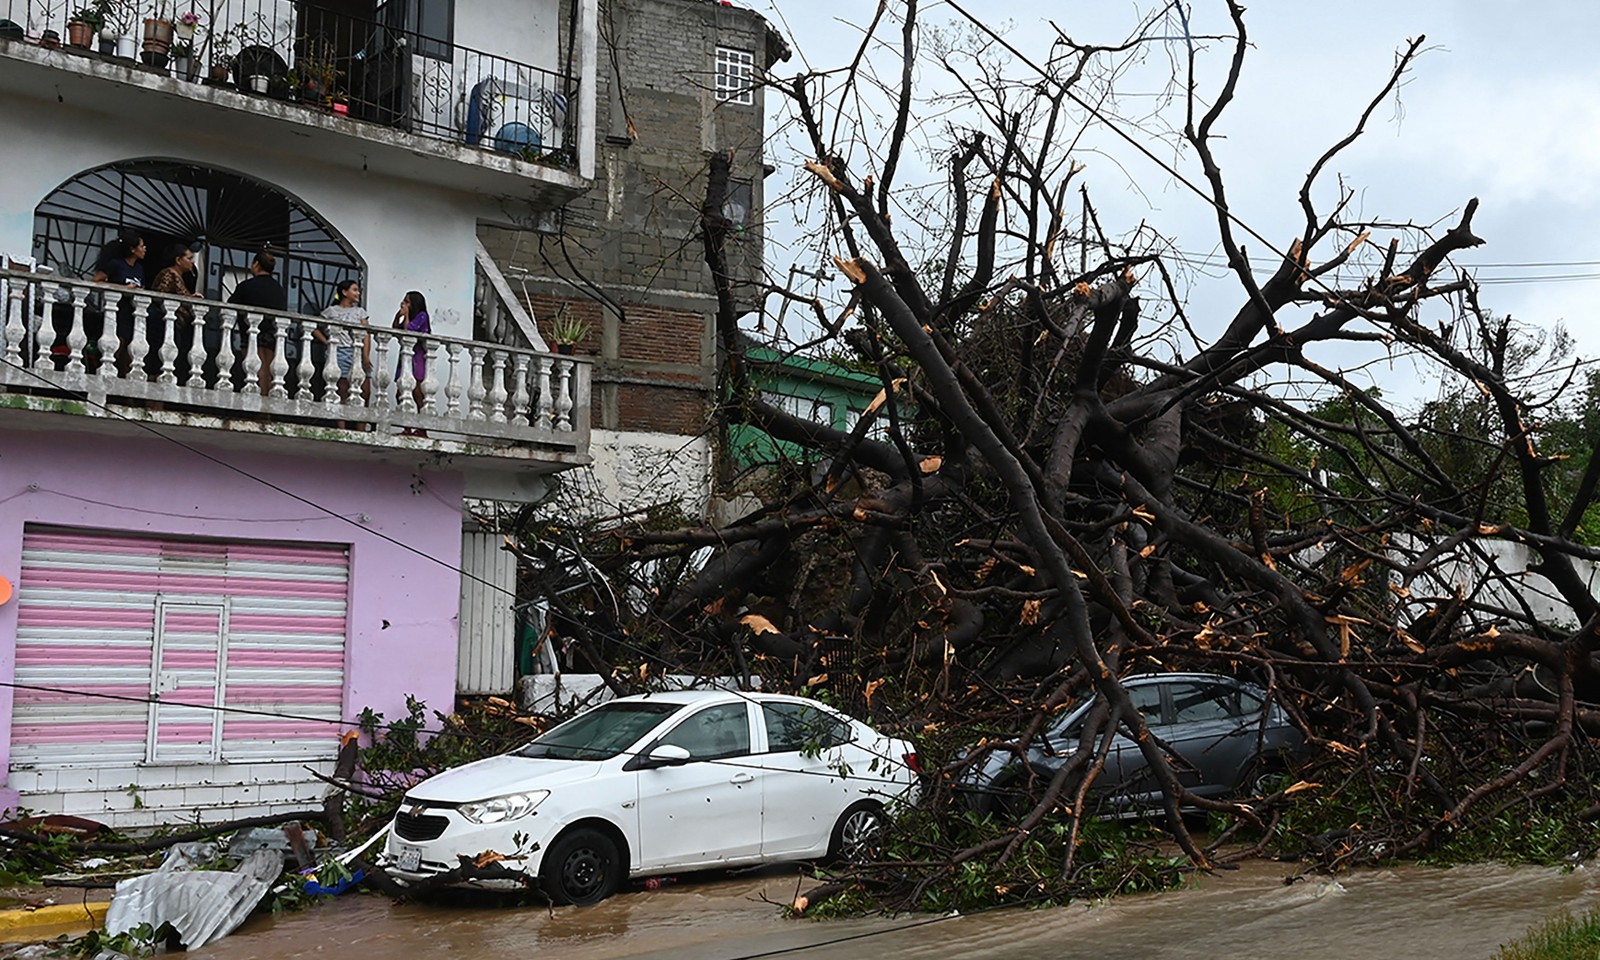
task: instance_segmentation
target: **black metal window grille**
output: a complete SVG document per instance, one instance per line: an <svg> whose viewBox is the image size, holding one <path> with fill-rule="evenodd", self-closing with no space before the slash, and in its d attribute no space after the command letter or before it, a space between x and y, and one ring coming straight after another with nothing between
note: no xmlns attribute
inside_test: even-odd
<svg viewBox="0 0 1600 960"><path fill-rule="evenodd" d="M178 243L203 242L201 292L212 299L224 299L233 284L224 281L244 275L258 250L267 249L278 259L277 277L289 295L289 309L314 314L333 301L335 285L345 277L365 281L365 263L342 237L312 210L274 187L234 173L177 161L147 159L125 161L78 174L45 197L35 209L33 253L40 262L69 277L91 277L106 247L125 229L137 231L147 242L146 276L154 276L168 247Z"/></svg>

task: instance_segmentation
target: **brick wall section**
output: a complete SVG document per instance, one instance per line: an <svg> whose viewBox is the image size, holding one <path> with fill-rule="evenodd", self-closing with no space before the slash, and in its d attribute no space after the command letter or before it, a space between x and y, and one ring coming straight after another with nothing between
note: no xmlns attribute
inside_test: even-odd
<svg viewBox="0 0 1600 960"><path fill-rule="evenodd" d="M701 433L706 428L708 412L704 394L697 390L679 390L665 387L623 383L618 386L618 406L623 422L629 424L630 428L654 432L693 435Z"/></svg>
<svg viewBox="0 0 1600 960"><path fill-rule="evenodd" d="M626 321L619 324L618 353L619 357L699 365L702 361L701 343L706 318L701 314L679 310L641 305L627 307Z"/></svg>
<svg viewBox="0 0 1600 960"><path fill-rule="evenodd" d="M566 315L589 325L588 335L577 345L577 352L595 356L613 356L604 351L602 339L607 323L616 323L618 347L614 358L649 362L700 366L703 358L701 346L707 318L701 312L637 303L622 303L626 320L619 320L601 304L586 298L567 298L534 293L525 300L542 334L550 341L556 317L564 310Z"/></svg>

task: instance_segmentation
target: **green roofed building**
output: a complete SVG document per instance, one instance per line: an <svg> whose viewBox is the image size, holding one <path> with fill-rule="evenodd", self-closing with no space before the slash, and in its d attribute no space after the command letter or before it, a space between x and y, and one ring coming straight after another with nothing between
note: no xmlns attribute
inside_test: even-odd
<svg viewBox="0 0 1600 960"><path fill-rule="evenodd" d="M828 360L797 355L752 342L745 353L749 376L765 400L799 417L843 431L851 431L883 385L878 377ZM805 463L819 458L819 452L773 438L755 426L737 424L729 427L727 441L728 460L735 473L785 463ZM880 438L884 435L885 424L875 422L870 435Z"/></svg>

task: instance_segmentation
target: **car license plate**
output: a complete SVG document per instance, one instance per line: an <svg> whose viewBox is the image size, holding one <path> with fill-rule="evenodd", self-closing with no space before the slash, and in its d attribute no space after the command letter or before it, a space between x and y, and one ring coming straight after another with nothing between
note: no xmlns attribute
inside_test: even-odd
<svg viewBox="0 0 1600 960"><path fill-rule="evenodd" d="M398 844L396 867L401 871L414 872L419 870L421 857L421 848L403 844Z"/></svg>

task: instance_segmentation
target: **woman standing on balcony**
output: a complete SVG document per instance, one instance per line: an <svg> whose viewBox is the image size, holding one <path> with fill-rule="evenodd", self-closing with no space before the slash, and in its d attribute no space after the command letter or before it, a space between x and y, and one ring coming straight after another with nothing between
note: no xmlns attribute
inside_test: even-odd
<svg viewBox="0 0 1600 960"><path fill-rule="evenodd" d="M143 262L146 252L145 240L136 232L124 231L111 245L111 251L97 266L91 279L96 282L102 282L129 287L143 287L145 278ZM126 377L131 363L129 348L135 326L132 298L123 294L117 301L116 330L119 344L115 357L118 377ZM106 298L108 307L111 298L108 294Z"/></svg>
<svg viewBox="0 0 1600 960"><path fill-rule="evenodd" d="M198 297L188 284L188 277L195 269L195 252L185 242L172 246L168 253L170 264L156 273L148 288L154 293L164 296L153 299L148 315L146 337L149 346L145 361L146 370L153 381L160 372L163 362L159 349L168 337L172 338L177 352L174 359L175 371L179 384L186 382L188 370L188 349L192 342L194 312L191 306L180 303L175 309L170 324L165 297Z"/></svg>
<svg viewBox="0 0 1600 960"><path fill-rule="evenodd" d="M91 278L95 282L108 282L116 285L142 287L146 278L142 262L146 254L146 243L137 232L127 231L119 236L111 253L100 262Z"/></svg>
<svg viewBox="0 0 1600 960"><path fill-rule="evenodd" d="M320 343L334 347L339 371L338 389L341 400L348 401L351 372L355 363L357 344L356 325L368 326L368 314L359 304L362 291L359 282L353 279L345 279L336 286L337 302L322 311L321 316L325 319L339 321L341 325L329 327L319 327L315 334ZM359 344L363 371L370 371L370 336L362 331Z"/></svg>
<svg viewBox="0 0 1600 960"><path fill-rule="evenodd" d="M424 295L417 291L410 291L404 297L393 322L393 328L416 333L432 333ZM422 381L426 378L426 347L422 338L417 338L412 355L412 370L416 382L413 388L413 395L418 411L422 413L423 395ZM400 369L397 364L396 376L398 382Z"/></svg>

